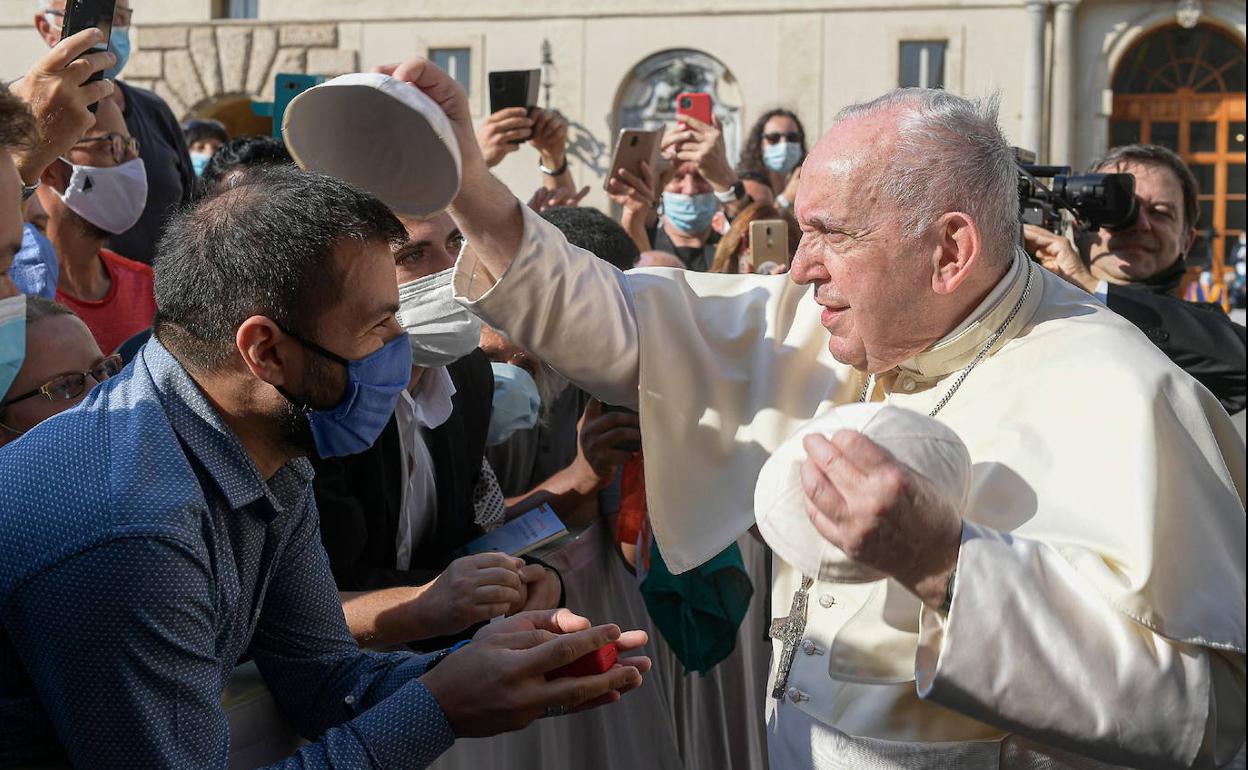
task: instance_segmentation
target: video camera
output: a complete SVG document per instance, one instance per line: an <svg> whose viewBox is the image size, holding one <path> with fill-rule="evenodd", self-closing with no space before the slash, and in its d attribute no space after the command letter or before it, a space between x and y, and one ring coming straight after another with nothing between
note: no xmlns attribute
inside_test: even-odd
<svg viewBox="0 0 1248 770"><path fill-rule="evenodd" d="M1037 225L1060 235L1062 228L1062 210L1069 211L1082 228L1093 230L1098 229L1123 230L1134 224L1138 218L1133 175L1121 173L1071 175L1071 167L1034 165L1035 154L1015 147L1021 219L1023 223ZM1047 187L1041 179L1052 180Z"/></svg>

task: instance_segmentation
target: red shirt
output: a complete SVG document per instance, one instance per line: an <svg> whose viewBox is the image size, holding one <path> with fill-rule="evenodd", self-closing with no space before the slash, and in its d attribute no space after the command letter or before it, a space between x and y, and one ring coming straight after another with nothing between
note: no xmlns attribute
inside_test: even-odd
<svg viewBox="0 0 1248 770"><path fill-rule="evenodd" d="M70 308L85 322L104 354L110 354L133 335L151 326L156 310L154 298L154 274L150 266L123 257L107 249L101 249L99 255L108 274L110 285L107 295L99 301L81 300L66 293L58 287L56 300Z"/></svg>

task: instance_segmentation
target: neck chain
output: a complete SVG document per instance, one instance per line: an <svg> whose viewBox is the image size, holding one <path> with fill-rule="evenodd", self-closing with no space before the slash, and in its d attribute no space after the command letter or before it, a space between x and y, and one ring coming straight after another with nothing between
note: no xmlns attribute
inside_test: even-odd
<svg viewBox="0 0 1248 770"><path fill-rule="evenodd" d="M1024 264L1027 270L1027 276L1024 290L1004 322L991 336L972 361L960 373L952 385L933 409L929 413L928 417L935 417L946 405L963 383L969 374L988 354L1015 319L1029 295L1032 286L1033 270L1028 259ZM858 401L864 403L874 388L876 378L876 374L871 374L863 388Z"/></svg>

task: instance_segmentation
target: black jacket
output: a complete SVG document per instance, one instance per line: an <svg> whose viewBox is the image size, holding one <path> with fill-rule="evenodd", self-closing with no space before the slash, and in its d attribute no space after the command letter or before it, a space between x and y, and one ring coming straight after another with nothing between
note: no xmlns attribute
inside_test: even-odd
<svg viewBox="0 0 1248 770"><path fill-rule="evenodd" d="M1208 388L1231 415L1243 410L1248 402L1248 377L1246 373L1246 328L1233 322L1217 304L1187 302L1171 295L1182 276L1184 266L1181 260L1175 267L1148 282L1125 285L1108 285L1107 306L1134 324L1177 365Z"/></svg>
<svg viewBox="0 0 1248 770"><path fill-rule="evenodd" d="M350 457L312 460L316 471L314 490L320 515L321 535L339 590L348 591L368 590L399 585L419 585L431 581L452 561L452 552L483 533L474 522L473 490L480 477L493 395L493 377L490 364L482 351L477 350L447 367L455 387L452 414L446 423L430 431L430 453L433 459L437 493L437 511L433 530L415 546L409 571L395 569L396 551L395 541L402 496L402 454L396 419L392 416L379 439L366 451Z"/></svg>

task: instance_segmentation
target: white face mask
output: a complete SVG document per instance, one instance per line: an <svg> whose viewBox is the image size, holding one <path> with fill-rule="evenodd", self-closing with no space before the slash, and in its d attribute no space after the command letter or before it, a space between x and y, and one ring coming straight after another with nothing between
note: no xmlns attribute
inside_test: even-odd
<svg viewBox="0 0 1248 770"><path fill-rule="evenodd" d="M59 196L66 206L88 222L111 234L124 233L136 224L145 209L148 186L144 163L139 157L114 167L100 167L77 165L61 157L73 169L69 184Z"/></svg>
<svg viewBox="0 0 1248 770"><path fill-rule="evenodd" d="M455 300L451 285L454 268L399 285L400 309L397 315L398 321L408 334L412 351L413 365L425 367L445 366L468 354L479 345L481 321Z"/></svg>

